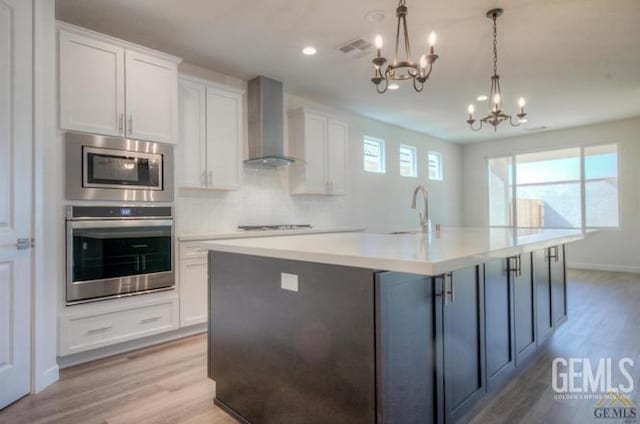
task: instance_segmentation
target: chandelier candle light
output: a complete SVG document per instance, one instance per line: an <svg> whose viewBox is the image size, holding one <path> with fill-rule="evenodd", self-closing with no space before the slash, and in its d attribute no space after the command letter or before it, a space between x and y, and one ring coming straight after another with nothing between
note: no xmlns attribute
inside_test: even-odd
<svg viewBox="0 0 640 424"><path fill-rule="evenodd" d="M418 63L411 60L411 52L406 19L408 9L405 4L405 0L400 0L396 11L396 15L398 20L396 33L395 54L394 59L392 63L387 63L387 59L382 56L383 39L379 34L375 39L376 55L372 62L374 66L374 75L370 80L375 84L377 92L381 94L386 92L389 87L389 81L401 81L412 80L414 89L418 92L422 91L425 83L431 74L433 64L439 56L434 53L434 48L436 41L436 35L432 31L428 38L429 53L422 55ZM402 46L400 42L401 34L404 38ZM399 55L403 49L403 56Z"/></svg>
<svg viewBox="0 0 640 424"><path fill-rule="evenodd" d="M518 101L518 107L517 120L514 120L512 116L507 114L503 110L503 98L500 85L500 78L497 71L497 18L504 13L503 9L497 8L487 12L486 17L493 20L493 51L494 55L493 66L493 75L491 78L491 88L489 97L490 103L490 109L488 115L480 119L478 126L474 126L476 120L474 117L475 107L472 103L468 107L468 111L469 117L466 121L473 131L479 131L485 123L493 126L496 132L499 124L508 120L512 127L518 127L523 123L527 122L525 110L525 99L521 97Z"/></svg>

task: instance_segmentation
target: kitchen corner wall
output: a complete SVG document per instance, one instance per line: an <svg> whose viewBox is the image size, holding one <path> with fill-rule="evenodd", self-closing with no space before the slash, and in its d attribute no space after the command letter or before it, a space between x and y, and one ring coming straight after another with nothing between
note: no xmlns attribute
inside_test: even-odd
<svg viewBox="0 0 640 424"><path fill-rule="evenodd" d="M229 192L214 192L179 190L176 203L177 235L204 234L233 231L239 225L266 224L310 224L316 227L362 226L371 231L385 231L419 227L417 212L409 208L413 189L419 184L426 184L431 194L432 221L449 227L462 224L461 147L432 137L383 123L285 93L285 111L304 106L335 116L349 123L348 172L348 194L341 196L289 195L289 177L287 168L263 169L244 167L242 189ZM374 174L363 171L362 140L364 135L384 139L386 143L387 174ZM418 178L399 177L398 152L400 143L415 145L418 150ZM246 82L183 62L180 66L180 72L221 83L232 87L246 89ZM430 149L443 153L444 167L444 182L427 181L427 153ZM285 148L288 148L288 124L285 112ZM245 156L247 151L245 138Z"/></svg>
<svg viewBox="0 0 640 424"><path fill-rule="evenodd" d="M474 144L463 145L464 221L465 226L484 226L488 224L487 187L487 158L543 150L551 150L566 147L619 143L619 176L620 228L602 230L582 241L568 245L568 261L570 267L617 271L640 272L640 168L638 164L640 157L640 118L630 119L569 129L553 131Z"/></svg>

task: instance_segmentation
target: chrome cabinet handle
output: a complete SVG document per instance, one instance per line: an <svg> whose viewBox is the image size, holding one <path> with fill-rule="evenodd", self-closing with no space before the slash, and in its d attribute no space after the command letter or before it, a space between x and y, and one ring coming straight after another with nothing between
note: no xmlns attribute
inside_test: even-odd
<svg viewBox="0 0 640 424"><path fill-rule="evenodd" d="M128 131L129 135L133 135L133 115L129 115L128 124Z"/></svg>
<svg viewBox="0 0 640 424"><path fill-rule="evenodd" d="M443 300L443 305L451 304L455 302L455 287L454 285L453 274L450 272L442 275L441 277L443 280L443 290L442 294Z"/></svg>
<svg viewBox="0 0 640 424"><path fill-rule="evenodd" d="M213 175L212 171L209 171L208 176L208 184L211 185L213 184Z"/></svg>
<svg viewBox="0 0 640 424"><path fill-rule="evenodd" d="M162 318L159 316L153 316L155 317L151 317L140 320L140 324L144 324L154 322L159 320Z"/></svg>
<svg viewBox="0 0 640 424"><path fill-rule="evenodd" d="M453 275L451 272L447 274L447 275L450 281L450 289L449 293L450 297L450 303L455 303L455 286L453 276Z"/></svg>
<svg viewBox="0 0 640 424"><path fill-rule="evenodd" d="M556 262L558 262L559 259L558 254L558 246L553 246L548 249L549 254L547 255L550 262L552 258ZM552 248L554 253L552 255Z"/></svg>
<svg viewBox="0 0 640 424"><path fill-rule="evenodd" d="M122 113L119 115L118 132L119 134L123 134L124 128L124 113Z"/></svg>
<svg viewBox="0 0 640 424"><path fill-rule="evenodd" d="M97 328L95 329L91 329L87 331L87 334L95 334L105 332L111 329L113 327L111 326L107 326L105 327Z"/></svg>
<svg viewBox="0 0 640 424"><path fill-rule="evenodd" d="M205 171L203 171L201 177L201 182L203 186L206 186L208 181L207 180L207 172Z"/></svg>

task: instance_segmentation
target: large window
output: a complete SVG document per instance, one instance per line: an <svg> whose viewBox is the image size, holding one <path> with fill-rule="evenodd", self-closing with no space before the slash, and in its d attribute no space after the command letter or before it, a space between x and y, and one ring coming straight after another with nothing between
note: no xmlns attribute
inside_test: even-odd
<svg viewBox="0 0 640 424"><path fill-rule="evenodd" d="M525 228L573 228L618 227L618 160L617 145L581 147L517 155L490 159L488 171L489 184L489 222L491 226L515 226Z"/></svg>
<svg viewBox="0 0 640 424"><path fill-rule="evenodd" d="M417 177L417 156L416 147L401 144L399 148L399 157L400 175L407 177Z"/></svg>
<svg viewBox="0 0 640 424"><path fill-rule="evenodd" d="M364 156L364 170L369 172L380 173L386 173L385 164L385 144L384 140L374 138L365 136L363 148Z"/></svg>
<svg viewBox="0 0 640 424"><path fill-rule="evenodd" d="M443 171L443 159L441 153L437 152L430 151L428 154L428 176L430 180L442 181L444 176Z"/></svg>

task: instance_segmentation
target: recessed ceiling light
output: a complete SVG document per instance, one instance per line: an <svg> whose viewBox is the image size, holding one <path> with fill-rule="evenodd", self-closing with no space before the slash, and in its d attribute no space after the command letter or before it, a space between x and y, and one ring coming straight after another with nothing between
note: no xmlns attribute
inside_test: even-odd
<svg viewBox="0 0 640 424"><path fill-rule="evenodd" d="M303 48L302 52L303 54L308 56L315 55L317 52L316 48L315 48L312 46L308 46L304 48Z"/></svg>
<svg viewBox="0 0 640 424"><path fill-rule="evenodd" d="M385 19L385 15L383 11L381 10L373 10L368 12L365 16L366 21L371 22L380 22L384 20Z"/></svg>
<svg viewBox="0 0 640 424"><path fill-rule="evenodd" d="M399 89L400 86L397 84L389 84L388 89L391 90L395 90Z"/></svg>
<svg viewBox="0 0 640 424"><path fill-rule="evenodd" d="M477 101L487 101L488 99L489 98L485 95L481 95L477 97Z"/></svg>

